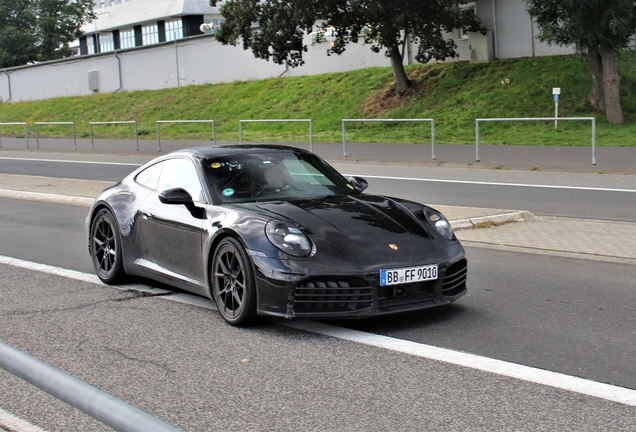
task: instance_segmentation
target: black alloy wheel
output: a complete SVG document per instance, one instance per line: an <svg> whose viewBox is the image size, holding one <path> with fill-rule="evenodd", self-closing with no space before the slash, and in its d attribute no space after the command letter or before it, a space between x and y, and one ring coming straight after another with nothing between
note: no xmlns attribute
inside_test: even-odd
<svg viewBox="0 0 636 432"><path fill-rule="evenodd" d="M122 260L120 234L119 233L118 226L111 212L106 209L101 209L95 217L92 223L90 233L90 251L94 269L98 277L104 282L108 284L113 284L123 278L124 273Z"/></svg>
<svg viewBox="0 0 636 432"><path fill-rule="evenodd" d="M256 303L256 291L253 273L250 261L243 247L235 238L227 237L220 242L215 252L212 264L211 274L213 297L221 314L225 321L234 326L246 326L257 322Z"/></svg>

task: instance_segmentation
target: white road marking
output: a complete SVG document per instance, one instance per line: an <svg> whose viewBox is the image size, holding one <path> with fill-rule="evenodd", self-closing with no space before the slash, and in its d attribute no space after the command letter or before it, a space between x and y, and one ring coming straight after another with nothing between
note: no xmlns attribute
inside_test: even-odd
<svg viewBox="0 0 636 432"><path fill-rule="evenodd" d="M0 160L8 160L25 161L48 162L66 163L81 164L107 165L109 165L133 166L137 167L141 166L141 164L113 162L86 161L67 160L47 159L25 158L0 157Z"/></svg>
<svg viewBox="0 0 636 432"><path fill-rule="evenodd" d="M522 187L537 188L562 189L573 190L599 191L620 192L636 193L636 189L601 188L572 186L532 184L507 183L503 182L489 182L462 180L455 180L407 177L384 176L360 174L341 174L346 177L353 176L358 176L368 178L391 180L427 182L463 184ZM84 164L109 165L115 165L139 167L141 164L113 162L84 161L70 160L42 159L0 157L0 160L14 160L27 161L50 162Z"/></svg>
<svg viewBox="0 0 636 432"><path fill-rule="evenodd" d="M0 264L3 264L26 269L68 278L75 280L109 287L121 290L129 291L142 292L152 294L169 294L173 292L171 291L139 284L121 285L106 285L95 275L48 265L23 260L0 255Z"/></svg>
<svg viewBox="0 0 636 432"><path fill-rule="evenodd" d="M598 398L631 406L636 406L636 390L616 386L555 372L486 357L395 338L347 329L321 323L303 320L281 321L280 324L292 328L411 355L504 376ZM0 255L0 264L4 264L97 284L104 285L96 276L84 273L7 257ZM160 298L216 310L213 302L198 296L183 294L172 294ZM114 286L114 288L129 290L141 290L143 285L130 286ZM156 288L144 287L151 292L157 292ZM167 293L172 291L161 290Z"/></svg>
<svg viewBox="0 0 636 432"><path fill-rule="evenodd" d="M576 190L597 191L622 192L636 193L636 190L632 189L602 188L554 185L530 184L509 183L499 182L485 182L479 181L457 180L437 179L423 178L401 177L355 174L341 174L346 177L353 176L359 176L365 178L370 178L390 180L413 181L443 183L468 184L478 185L499 186L507 186L520 187L537 188L560 189Z"/></svg>
<svg viewBox="0 0 636 432"><path fill-rule="evenodd" d="M636 390L615 386L564 374L486 357L437 347L400 339L337 327L317 322L299 320L297 321L288 321L283 324L288 327L311 332L358 343L452 364L556 388L599 398L632 406L636 406Z"/></svg>
<svg viewBox="0 0 636 432"><path fill-rule="evenodd" d="M11 432L45 432L44 430L14 415L0 408L0 427L7 430Z"/></svg>

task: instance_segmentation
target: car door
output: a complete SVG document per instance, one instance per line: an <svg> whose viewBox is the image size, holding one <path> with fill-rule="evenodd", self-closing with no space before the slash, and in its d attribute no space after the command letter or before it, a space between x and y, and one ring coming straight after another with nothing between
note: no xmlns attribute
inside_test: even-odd
<svg viewBox="0 0 636 432"><path fill-rule="evenodd" d="M172 158L164 161L156 190L147 196L141 205L139 222L147 252L156 266L154 270L162 273L170 279L176 279L200 286L204 284L205 268L202 249L204 213L200 208L205 206L205 199L199 176L193 162L186 158ZM188 208L181 204L164 204L159 199L160 193L173 188L182 188L189 192L198 208Z"/></svg>

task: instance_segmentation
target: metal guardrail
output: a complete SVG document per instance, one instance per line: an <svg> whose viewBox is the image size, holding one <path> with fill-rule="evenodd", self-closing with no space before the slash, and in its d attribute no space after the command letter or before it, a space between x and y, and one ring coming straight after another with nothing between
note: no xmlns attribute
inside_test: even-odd
<svg viewBox="0 0 636 432"><path fill-rule="evenodd" d="M262 123L285 122L309 122L309 150L313 153L313 121L310 119L265 119L263 120L239 120L239 135L241 145L243 140L243 123Z"/></svg>
<svg viewBox="0 0 636 432"><path fill-rule="evenodd" d="M213 139L214 145L216 145L216 141L215 120L162 120L162 121L156 121L157 135L158 147L158 151L161 151L160 125L160 124L171 123L211 123L212 127Z"/></svg>
<svg viewBox="0 0 636 432"><path fill-rule="evenodd" d="M28 382L55 397L118 431L159 432L180 432L181 430L86 383L72 376L58 370L15 348L0 342L0 367Z"/></svg>
<svg viewBox="0 0 636 432"><path fill-rule="evenodd" d="M76 137L75 122L35 122L36 142L36 148L40 149L39 148L39 135L38 126L41 125L72 125L73 140L74 144L74 149L77 149Z"/></svg>
<svg viewBox="0 0 636 432"><path fill-rule="evenodd" d="M24 125L25 127L25 132L26 146L27 150L29 148L28 127L27 122L3 122L5 123L0 123L0 126L7 125ZM0 148L2 148L2 135L0 131Z"/></svg>
<svg viewBox="0 0 636 432"><path fill-rule="evenodd" d="M515 121L591 121L592 128L592 165L596 165L596 118L592 117L539 117L535 118L488 118L476 119L476 162L480 161L479 151L480 135L479 123L482 122Z"/></svg>
<svg viewBox="0 0 636 432"><path fill-rule="evenodd" d="M432 159L435 160L436 159L435 152L435 126L434 119L342 119L343 146L343 153L344 157L347 157L346 142L346 122L431 122L431 135L432 155Z"/></svg>
<svg viewBox="0 0 636 432"><path fill-rule="evenodd" d="M120 124L134 124L134 128L136 143L136 150L139 151L139 143L137 121L114 121L110 122L89 122L89 123L91 146L94 151L93 129L93 125L99 125Z"/></svg>

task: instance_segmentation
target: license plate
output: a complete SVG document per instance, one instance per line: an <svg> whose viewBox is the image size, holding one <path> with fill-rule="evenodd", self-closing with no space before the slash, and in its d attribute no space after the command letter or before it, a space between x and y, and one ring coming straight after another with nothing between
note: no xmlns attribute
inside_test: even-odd
<svg viewBox="0 0 636 432"><path fill-rule="evenodd" d="M417 282L429 280L434 280L438 278L438 265L428 265L422 266L396 269L386 270L380 270L380 286L386 286L400 284Z"/></svg>

